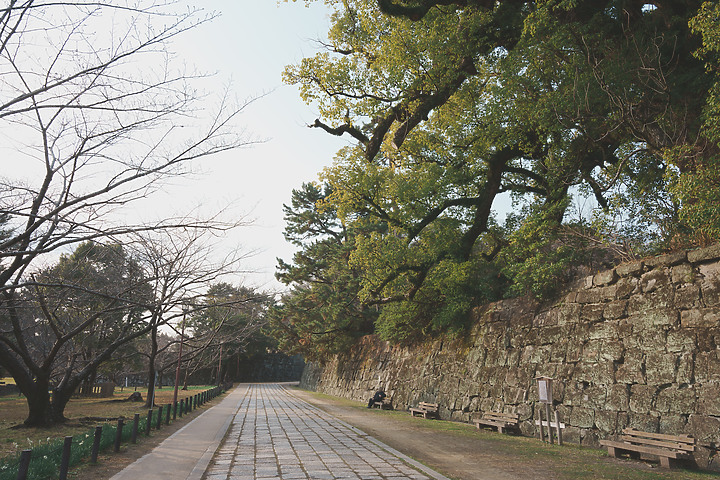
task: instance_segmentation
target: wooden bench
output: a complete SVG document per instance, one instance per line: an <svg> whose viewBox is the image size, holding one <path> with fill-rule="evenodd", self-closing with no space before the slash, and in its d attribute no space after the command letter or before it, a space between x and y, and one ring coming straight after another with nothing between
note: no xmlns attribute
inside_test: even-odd
<svg viewBox="0 0 720 480"><path fill-rule="evenodd" d="M424 418L438 418L439 405L437 404L425 402L420 402L417 407L411 408L409 410L412 416L421 416Z"/></svg>
<svg viewBox="0 0 720 480"><path fill-rule="evenodd" d="M517 429L519 424L519 417L517 413L507 413L487 411L479 418L475 418L473 421L479 430L481 426L493 428L497 428L499 433L504 433L504 430L509 429Z"/></svg>
<svg viewBox="0 0 720 480"><path fill-rule="evenodd" d="M381 401L377 401L373 402L372 407L381 409L392 410L392 405L391 400L390 398L386 398Z"/></svg>
<svg viewBox="0 0 720 480"><path fill-rule="evenodd" d="M665 468L671 468L672 461L691 459L696 446L696 439L689 435L674 435L650 433L628 428L622 430L621 441L601 440L600 444L608 448L608 454L614 457L626 452L632 457L638 458L642 453L659 457L661 466Z"/></svg>

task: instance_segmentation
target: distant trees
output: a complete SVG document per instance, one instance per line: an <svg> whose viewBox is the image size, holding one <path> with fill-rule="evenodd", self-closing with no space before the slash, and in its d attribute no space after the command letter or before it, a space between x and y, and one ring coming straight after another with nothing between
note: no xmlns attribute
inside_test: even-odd
<svg viewBox="0 0 720 480"><path fill-rule="evenodd" d="M547 299L577 269L659 251L719 240L716 214L718 139L716 124L717 57L717 5L712 2L580 1L575 2L374 0L331 2L335 11L325 51L285 69L285 81L298 86L303 99L316 105L320 116L309 125L328 134L345 136L356 143L340 151L334 164L320 176L333 192L322 203L353 236L346 263L358 280L358 297L362 305L376 305L380 314L373 329L389 340L405 341L464 325L470 307L505 296L528 294ZM503 221L494 212L502 199L511 199L514 209ZM328 308L325 295L306 304L304 309ZM316 332L333 330L337 322L322 318ZM298 280L295 289L308 288ZM348 292L356 285L345 281Z"/></svg>
<svg viewBox="0 0 720 480"><path fill-rule="evenodd" d="M142 224L126 209L162 186L165 180L188 172L192 161L250 143L233 124L243 106L237 106L226 96L218 99L213 113L208 107L208 99L192 86L202 75L183 69L168 47L175 37L212 19L197 9L173 10L173 2L77 1L51 3L10 1L0 12L0 120L5 168L0 183L0 363L12 376L31 407L26 425L45 425L63 421L63 408L72 390L123 345L173 318L166 315L149 320L148 312L164 312L152 287L159 278L141 266L144 262L130 246L142 232L225 231L237 223L180 216ZM51 383L50 377L61 371L73 372L58 383ZM55 268L42 268L64 251L66 255ZM35 343L40 336L48 343ZM174 301L183 295L176 291Z"/></svg>
<svg viewBox="0 0 720 480"><path fill-rule="evenodd" d="M198 302L196 310L189 315L186 327L190 334L185 355L185 367L189 375L204 370L209 382L212 377L217 384L228 380L227 372L233 371L237 374L237 367L240 362L266 350L276 344L263 332L267 322L267 311L273 301L271 296L252 288L236 286L221 281L212 285Z"/></svg>

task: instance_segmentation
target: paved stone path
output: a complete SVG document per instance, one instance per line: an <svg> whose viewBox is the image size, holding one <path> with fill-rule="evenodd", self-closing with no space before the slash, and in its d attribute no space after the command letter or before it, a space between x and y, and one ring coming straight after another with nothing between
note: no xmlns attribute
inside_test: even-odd
<svg viewBox="0 0 720 480"><path fill-rule="evenodd" d="M323 480L327 479L360 480L408 479L415 480L449 480L443 476L418 463L349 425L325 413L321 410L298 398L282 386L274 384L259 384L249 386L234 417L230 430L203 477L207 480L298 480L302 479Z"/></svg>

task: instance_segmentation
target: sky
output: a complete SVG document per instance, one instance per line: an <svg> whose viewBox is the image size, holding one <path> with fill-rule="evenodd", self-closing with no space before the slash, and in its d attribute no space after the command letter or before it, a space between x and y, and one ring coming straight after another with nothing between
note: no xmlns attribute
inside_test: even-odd
<svg viewBox="0 0 720 480"><path fill-rule="evenodd" d="M330 165L335 154L347 141L306 126L317 118L317 113L303 102L296 87L282 84L281 74L286 65L296 63L318 51L317 39L325 39L329 26L329 9L321 2L313 2L309 8L302 2L277 2L273 0L204 0L199 6L206 10L220 12L220 17L184 35L172 47L190 64L204 71L217 72L214 79L219 86L231 82L232 90L239 100L261 96L244 111L239 121L247 130L248 136L265 141L246 148L224 153L205 160L199 166L204 172L185 183L175 184L153 202L172 203L176 201L197 202L210 209L232 205L229 211L253 220L253 226L239 228L223 242L229 248L238 244L245 252L256 252L240 266L248 272L237 276L234 282L269 289L285 289L274 277L277 256L290 261L295 247L286 242L282 234L284 227L282 205L290 203L292 189L300 187L303 182L315 181L323 168Z"/></svg>

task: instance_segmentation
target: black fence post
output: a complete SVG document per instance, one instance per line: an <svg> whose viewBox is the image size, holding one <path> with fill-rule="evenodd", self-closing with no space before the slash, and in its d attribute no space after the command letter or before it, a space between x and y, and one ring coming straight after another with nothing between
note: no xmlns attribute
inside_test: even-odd
<svg viewBox="0 0 720 480"><path fill-rule="evenodd" d="M159 430L161 428L163 412L163 408L161 404L159 407L158 405L158 412L156 425L156 429Z"/></svg>
<svg viewBox="0 0 720 480"><path fill-rule="evenodd" d="M138 433L140 414L135 412L133 420L133 424L131 432L131 443L135 444L137 441L137 435Z"/></svg>
<svg viewBox="0 0 720 480"><path fill-rule="evenodd" d="M95 429L92 449L91 452L91 456L90 463L93 464L97 463L97 459L99 451L100 443L102 437L102 433L103 427L101 426L96 426Z"/></svg>
<svg viewBox="0 0 720 480"><path fill-rule="evenodd" d="M184 399L180 399L178 407L179 409L179 417L182 417L184 412Z"/></svg>
<svg viewBox="0 0 720 480"><path fill-rule="evenodd" d="M59 480L67 480L67 475L69 467L69 463L71 450L72 440L72 436L65 436L64 439L60 468L59 475Z"/></svg>
<svg viewBox="0 0 720 480"><path fill-rule="evenodd" d="M117 453L120 451L120 448L124 423L124 418L120 417L117 422L117 426L114 447L114 452Z"/></svg>
<svg viewBox="0 0 720 480"><path fill-rule="evenodd" d="M165 424L168 425L170 424L171 410L171 406L172 405L168 404L166 406L166 413Z"/></svg>
<svg viewBox="0 0 720 480"><path fill-rule="evenodd" d="M172 417L173 421L175 421L177 417L178 409L178 402L176 401L174 402L173 403L173 413Z"/></svg>
<svg viewBox="0 0 720 480"><path fill-rule="evenodd" d="M17 480L26 480L27 478L32 451L31 449L21 451L18 469Z"/></svg>
<svg viewBox="0 0 720 480"><path fill-rule="evenodd" d="M146 426L145 433L146 437L150 435L150 431L152 427L152 422L153 410L151 409L149 410L148 410Z"/></svg>

